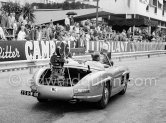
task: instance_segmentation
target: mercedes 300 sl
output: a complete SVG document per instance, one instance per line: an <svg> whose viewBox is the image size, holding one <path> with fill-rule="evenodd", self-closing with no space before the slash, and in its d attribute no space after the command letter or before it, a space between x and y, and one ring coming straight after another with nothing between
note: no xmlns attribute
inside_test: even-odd
<svg viewBox="0 0 166 123"><path fill-rule="evenodd" d="M80 64L75 61L71 60L70 59L68 63L64 63L64 60L55 55L52 59L53 63L52 62L51 67L42 68L34 74L31 84L30 89L31 87L31 91L27 91L23 90L22 89L21 94L24 95L36 97L39 102L45 102L49 100L62 100L74 102L81 101L85 101L92 102L96 103L99 108L105 108L107 105L109 101L110 97L114 96L115 94L119 94L123 95L126 91L127 87L127 83L129 82L129 72L128 68L119 66L105 65L103 63L104 69L98 68L100 67L95 67L95 65Z"/></svg>

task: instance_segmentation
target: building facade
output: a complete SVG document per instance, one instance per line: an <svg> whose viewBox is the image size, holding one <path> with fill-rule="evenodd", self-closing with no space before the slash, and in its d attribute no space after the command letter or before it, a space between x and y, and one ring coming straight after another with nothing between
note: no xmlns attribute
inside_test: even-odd
<svg viewBox="0 0 166 123"><path fill-rule="evenodd" d="M136 19L143 18L148 18L149 20L153 20L158 21L158 27L164 29L166 28L166 1L164 0L99 0L99 7L100 7L108 11L117 15L119 15L124 18L129 19L138 18ZM88 3L94 5L96 5L96 0L84 0Z"/></svg>

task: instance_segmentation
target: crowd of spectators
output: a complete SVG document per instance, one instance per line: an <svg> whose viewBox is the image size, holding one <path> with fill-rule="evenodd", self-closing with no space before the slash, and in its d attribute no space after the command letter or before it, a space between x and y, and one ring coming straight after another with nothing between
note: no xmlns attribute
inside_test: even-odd
<svg viewBox="0 0 166 123"><path fill-rule="evenodd" d="M3 40L13 39L16 40L24 40L27 35L29 30L28 31L27 25L31 25L31 23L32 22L28 21L28 17L25 17L24 19L23 14L20 15L18 19L16 19L16 14L14 13L8 13L2 10L0 17L0 39Z"/></svg>
<svg viewBox="0 0 166 123"><path fill-rule="evenodd" d="M56 40L70 42L68 41L75 42L74 44L77 46L83 46L85 45L85 41L96 41L100 40L117 41L132 41L136 40L138 41L147 40L145 41L151 40L156 37L154 36L156 35L149 36L147 32L145 30L141 31L140 30L138 31L136 30L134 35L138 35L137 39L134 39L133 34L129 29L126 33L126 29L121 32L117 32L114 30L112 30L112 27L107 25L106 23L102 23L102 21L96 28L96 24L95 21L87 20L79 22L74 22L74 17L72 16L67 16L64 22L64 25L54 24L52 20L47 24L38 25L34 25L31 21L28 21L28 17L24 17L22 13L16 21L15 13L10 13L10 14L4 11L2 11L1 18L0 34L0 38L3 40L11 40L9 39L21 41L24 40L39 40L37 41L46 40ZM8 33L7 29L12 29L12 37L9 33L6 37L6 33Z"/></svg>

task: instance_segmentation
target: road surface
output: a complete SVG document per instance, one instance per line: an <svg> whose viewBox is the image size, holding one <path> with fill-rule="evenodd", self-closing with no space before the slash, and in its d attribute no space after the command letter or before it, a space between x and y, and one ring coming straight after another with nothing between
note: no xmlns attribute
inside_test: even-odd
<svg viewBox="0 0 166 123"><path fill-rule="evenodd" d="M0 84L1 82L0 91L0 123L86 123L84 122L91 123L139 123L159 123L166 122L166 67L166 56L164 55L158 57L146 58L136 59L138 60L130 59L123 60L120 62L116 62L115 65L123 65L128 66L131 72L131 81L128 86L126 94L122 96L118 95L111 98L109 103L106 109L102 110L96 109L94 105L90 103L84 103L72 104L65 102L56 102L54 101L43 104L39 104L36 99L32 97L22 96L20 94L20 89L28 89L28 81L32 76L28 70L18 71L12 72L0 73Z"/></svg>

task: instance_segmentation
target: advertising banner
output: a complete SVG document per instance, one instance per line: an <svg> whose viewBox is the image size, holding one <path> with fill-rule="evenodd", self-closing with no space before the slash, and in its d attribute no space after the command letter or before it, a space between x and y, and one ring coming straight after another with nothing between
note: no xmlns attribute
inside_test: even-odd
<svg viewBox="0 0 166 123"><path fill-rule="evenodd" d="M56 41L0 41L0 62L7 61L25 60L45 59L50 58L54 52L55 52L57 47L61 47L62 42ZM85 48L78 48L70 47L70 49L68 44L65 44L63 48L61 48L61 52L65 52L65 49L69 49L70 51L70 52L78 54L82 53L83 55L85 52Z"/></svg>
<svg viewBox="0 0 166 123"><path fill-rule="evenodd" d="M90 51L88 50L93 51L101 51L99 50L104 49L108 51L109 52L115 53L124 52L129 52L146 51L161 50L165 50L165 44L161 42L129 42L113 41L90 41L88 42L87 43L87 47L89 47L85 50Z"/></svg>
<svg viewBox="0 0 166 123"><path fill-rule="evenodd" d="M7 61L20 60L24 60L26 59L25 52L25 42L15 41L11 42L13 41L0 41L0 62L3 61Z"/></svg>
<svg viewBox="0 0 166 123"><path fill-rule="evenodd" d="M57 47L61 47L61 53L65 52L65 49L69 49L71 53L80 54L82 55L86 53L84 52L96 51L100 51L103 49L109 52L115 53L124 52L131 52L144 51L161 50L165 50L166 46L166 44L162 43L154 42L130 42L110 41L92 41L86 42L83 45L79 46L74 42L69 42L68 44L66 43L62 49L62 46L61 46L62 42L56 41L0 41L0 62L7 61L26 60L45 59L50 58L55 51L56 51Z"/></svg>

